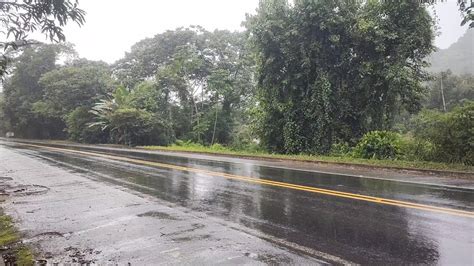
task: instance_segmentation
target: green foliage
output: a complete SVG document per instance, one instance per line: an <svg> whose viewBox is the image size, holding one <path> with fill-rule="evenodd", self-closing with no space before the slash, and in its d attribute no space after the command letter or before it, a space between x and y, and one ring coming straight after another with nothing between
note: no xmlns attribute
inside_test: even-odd
<svg viewBox="0 0 474 266"><path fill-rule="evenodd" d="M436 159L435 154L435 149L434 145L430 142L426 140L414 137L410 135L402 135L401 150L401 158L405 160L412 161L432 161Z"/></svg>
<svg viewBox="0 0 474 266"><path fill-rule="evenodd" d="M388 131L372 131L365 134L358 143L354 149L353 153L355 157L369 159L395 159L399 157L401 153L401 149L402 143L400 135L396 133Z"/></svg>
<svg viewBox="0 0 474 266"><path fill-rule="evenodd" d="M254 64L247 50L246 35L238 32L220 31L209 32L200 27L189 27L163 33L139 42L132 47L132 51L115 65L114 73L130 88L134 88L132 92L137 90L139 84L153 77L157 81L153 84L145 85L147 95L153 95L159 104L151 104L141 99L142 106L152 106L160 115L169 119L172 125L175 135L179 138L210 145L217 142L227 144L231 142L233 129L239 121L238 114L242 112L249 97L253 92L252 65Z"/></svg>
<svg viewBox="0 0 474 266"><path fill-rule="evenodd" d="M209 148L214 151L223 151L228 150L227 148L222 145L218 143L213 143L215 144L212 144Z"/></svg>
<svg viewBox="0 0 474 266"><path fill-rule="evenodd" d="M460 12L461 12L463 18L461 22L461 25L469 24L469 28L474 28L474 2L470 1L470 4L469 1L461 0L457 0Z"/></svg>
<svg viewBox="0 0 474 266"><path fill-rule="evenodd" d="M398 160L378 160L357 158L350 156L339 156L307 155L302 154L298 155L277 154L260 151L255 151L235 150L227 148L225 151L214 151L207 147L199 144L183 145L178 145L174 144L170 146L144 146L140 148L151 150L175 151L186 152L196 152L223 155L230 155L247 158L266 159L279 159L301 161L326 162L345 163L364 166L372 166L406 168L417 169L440 170L469 171L473 171L474 167L461 164L453 164L433 162Z"/></svg>
<svg viewBox="0 0 474 266"><path fill-rule="evenodd" d="M352 149L348 143L344 142L341 142L337 143L333 143L331 147L330 154L330 156L334 156L338 157L349 156L352 154Z"/></svg>
<svg viewBox="0 0 474 266"><path fill-rule="evenodd" d="M112 90L114 83L110 76L109 68L107 64L102 62L97 62L85 60L76 60L70 64L43 74L39 80L39 84L44 90L42 100L48 107L56 117L61 118L79 106L88 107L92 107L93 103Z"/></svg>
<svg viewBox="0 0 474 266"><path fill-rule="evenodd" d="M453 163L463 163L469 165L473 165L474 161L474 101L467 101L463 106L454 108L451 112L443 113L431 110L425 110L415 117L413 122L414 128L414 134L416 138L428 141L433 144L434 154L432 158L434 160Z"/></svg>
<svg viewBox="0 0 474 266"><path fill-rule="evenodd" d="M2 210L0 210L0 245L2 248L6 248L15 253L15 259L16 257L15 265L34 265L34 258L32 253L30 249L23 245L19 244L20 236L17 229L14 227L12 219L8 216L3 214Z"/></svg>
<svg viewBox="0 0 474 266"><path fill-rule="evenodd" d="M232 141L230 145L231 149L234 150L240 150L252 152L262 151L262 148L261 148L256 141L257 137L256 137L252 127L248 125L243 124L235 128L235 130L232 135L233 137Z"/></svg>
<svg viewBox="0 0 474 266"><path fill-rule="evenodd" d="M35 265L35 261L34 256L31 250L28 248L24 246L17 250L16 260L16 264L18 265L27 266L33 266Z"/></svg>
<svg viewBox="0 0 474 266"><path fill-rule="evenodd" d="M90 122L94 120L94 115L91 113L89 108L85 107L78 107L68 114L66 118L66 122L68 135L70 139L75 141L89 143L106 143L108 140L108 130L103 130L98 126L90 126Z"/></svg>
<svg viewBox="0 0 474 266"><path fill-rule="evenodd" d="M334 140L353 143L367 131L390 128L394 121L394 116L401 110L415 112L419 110L423 89L421 82L427 77L421 69L426 65L424 58L434 49L432 43L433 38L432 21L424 6L414 1L395 2L389 1L348 2L328 1L295 1L291 4L284 0L265 0L260 2L257 14L248 18L246 25L250 33L257 60L257 100L259 109L257 118L258 132L263 146L270 151L289 153L328 153Z"/></svg>
<svg viewBox="0 0 474 266"><path fill-rule="evenodd" d="M84 23L85 12L77 7L77 1L63 0L33 0L29 1L2 1L0 4L0 20L3 28L0 32L1 40L9 40L0 42L0 50L3 52L0 55L0 78L2 78L6 72L10 59L9 55L12 51L32 43L32 41L28 38L30 33L35 32L40 32L46 35L51 41L56 42L65 41L65 36L62 29L70 20L80 25Z"/></svg>
<svg viewBox="0 0 474 266"><path fill-rule="evenodd" d="M79 107L90 108L94 102L103 97L110 89L113 83L106 63L83 60L76 60L62 67L58 67L55 62L60 54L70 55L75 53L68 47L53 45L41 45L27 50L19 57L13 75L5 82L5 101L3 108L9 126L19 137L36 138L65 138L66 121L70 112ZM89 140L82 137L82 141L92 141L95 137Z"/></svg>
<svg viewBox="0 0 474 266"><path fill-rule="evenodd" d="M18 241L19 238L18 233L14 227L11 218L8 216L2 214L4 213L0 213L0 246L6 246Z"/></svg>
<svg viewBox="0 0 474 266"><path fill-rule="evenodd" d="M17 137L36 138L63 138L63 133L64 123L54 115L57 114L43 102L34 104L43 100L44 89L38 82L44 74L55 69L56 65L55 63L58 56L63 53L71 53L70 48L56 45L38 45L27 49L18 57L15 64L15 68L11 75L5 82L3 87L4 95L4 100L3 111L9 125L9 130L14 131Z"/></svg>
<svg viewBox="0 0 474 266"><path fill-rule="evenodd" d="M260 153L263 151L255 144L249 144L245 146L238 147L234 146L225 146L221 144L217 143L208 146L193 142L189 140L185 141L181 140L176 140L173 144L169 146L169 150L180 150L185 151L204 152L221 153L225 154L228 153L232 154L245 153ZM164 148L158 146L144 146L148 149L152 149L155 147L159 149Z"/></svg>
<svg viewBox="0 0 474 266"><path fill-rule="evenodd" d="M168 113L170 105L167 101L165 93L154 83L150 82L142 82L135 87L130 93L128 97L129 105L134 107L143 109L150 112L159 114L162 116L170 115ZM117 103L120 104L119 102L117 99Z"/></svg>
<svg viewBox="0 0 474 266"><path fill-rule="evenodd" d="M112 93L113 98L97 102L90 112L93 116L93 120L86 124L91 128L100 128L104 131L109 132L110 136L110 140L114 143L130 145L147 145L152 144L167 145L173 141L174 137L170 123L159 116L159 114L135 107L137 104L136 100L141 98L140 94L147 90L143 88L131 92L121 86Z"/></svg>
<svg viewBox="0 0 474 266"><path fill-rule="evenodd" d="M5 106L5 102L3 93L0 93L0 136L4 136L6 132L8 132L11 128L10 124L9 123L8 118L5 114L4 110Z"/></svg>
<svg viewBox="0 0 474 266"><path fill-rule="evenodd" d="M131 100L130 94L131 96L131 94L129 90L122 86L119 86L114 90L113 95L112 93L114 103L118 106L130 106Z"/></svg>
<svg viewBox="0 0 474 266"><path fill-rule="evenodd" d="M168 145L172 140L172 134L168 125L152 114L146 111L134 108L119 108L112 113L109 118L111 139L116 143L130 145L147 145L151 144Z"/></svg>
<svg viewBox="0 0 474 266"><path fill-rule="evenodd" d="M428 93L424 104L426 108L442 111L444 110L442 96L444 95L446 110L449 111L455 107L461 105L465 102L474 99L474 77L472 74L456 75L452 74L452 72L448 70L449 71L438 73L433 75L433 79L428 84ZM441 93L441 86L442 85L443 90Z"/></svg>

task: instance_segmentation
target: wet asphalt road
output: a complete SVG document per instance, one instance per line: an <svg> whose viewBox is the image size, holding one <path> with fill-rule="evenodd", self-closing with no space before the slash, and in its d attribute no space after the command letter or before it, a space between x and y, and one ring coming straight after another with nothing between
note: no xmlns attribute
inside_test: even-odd
<svg viewBox="0 0 474 266"><path fill-rule="evenodd" d="M474 190L450 187L414 184L392 180L381 180L278 168L260 165L248 160L244 163L238 162L203 160L176 156L124 154L120 156L162 163L176 168L152 166L94 156L13 144L9 144L10 148L28 156L41 159L49 164L94 177L102 182L126 187L181 206L196 211L239 224L262 233L262 238L280 239L287 243L336 256L355 263L372 264L390 263L395 264L439 264L474 265L474 236ZM291 184L383 198L421 204L428 207L422 209L384 204L334 195L293 189ZM194 171L191 169L202 169L244 177L288 183L290 187L284 187L229 178ZM429 208L430 206L462 211L460 216L457 212L445 212ZM188 167L190 172L178 167Z"/></svg>

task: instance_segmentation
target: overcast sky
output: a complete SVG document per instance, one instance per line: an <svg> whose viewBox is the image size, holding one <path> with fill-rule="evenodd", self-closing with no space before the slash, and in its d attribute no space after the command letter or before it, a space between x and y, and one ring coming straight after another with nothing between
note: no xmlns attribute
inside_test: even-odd
<svg viewBox="0 0 474 266"><path fill-rule="evenodd" d="M74 25L68 25L65 30L67 41L74 43L80 56L93 60L103 60L110 63L124 56L133 44L146 37L151 37L166 30L189 25L200 25L209 30L220 29L241 30L241 23L245 18L245 13L254 13L259 0L136 0L132 1L116 0L80 0L80 6L87 12L85 25L81 27ZM445 2L437 4L436 8L439 19L442 34L436 38L436 45L441 48L445 48L458 39L465 31L467 27L461 28L459 24L461 19L457 9L456 0L448 0Z"/></svg>

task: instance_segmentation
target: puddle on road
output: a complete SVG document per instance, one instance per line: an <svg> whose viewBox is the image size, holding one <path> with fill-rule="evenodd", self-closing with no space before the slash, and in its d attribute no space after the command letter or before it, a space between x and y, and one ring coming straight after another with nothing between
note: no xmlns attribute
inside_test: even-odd
<svg viewBox="0 0 474 266"><path fill-rule="evenodd" d="M49 188L44 186L38 185L19 185L15 186L10 186L9 188L5 189L5 193L12 195L20 196L25 195L42 194L46 193L49 189Z"/></svg>
<svg viewBox="0 0 474 266"><path fill-rule="evenodd" d="M179 219L166 213L155 211L148 211L150 212L146 212L141 214L136 215L139 217L154 217L159 219L172 220L179 220Z"/></svg>
<svg viewBox="0 0 474 266"><path fill-rule="evenodd" d="M212 236L208 234L204 234L206 235L201 235L185 237L172 238L171 240L177 242L187 242L191 241L200 240L208 239Z"/></svg>

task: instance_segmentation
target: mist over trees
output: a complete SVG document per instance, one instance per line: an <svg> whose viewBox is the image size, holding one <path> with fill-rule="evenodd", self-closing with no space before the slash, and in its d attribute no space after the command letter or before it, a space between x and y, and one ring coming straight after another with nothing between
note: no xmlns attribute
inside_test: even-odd
<svg viewBox="0 0 474 266"><path fill-rule="evenodd" d="M443 100L440 95L439 80L425 72L428 57L433 51L434 23L423 5L415 1L392 1L344 2L262 0L255 15L247 17L243 24L247 29L241 33L222 30L209 31L199 26L171 30L137 42L123 58L112 64L77 58L71 46L40 44L25 48L15 60L10 75L4 82L0 116L0 131L14 131L16 136L30 138L70 139L90 143L114 143L130 145L167 145L184 142L205 145L222 145L238 150L258 149L268 152L295 154L332 154L410 160L439 160L473 164L472 146L448 157L438 157L449 142L430 127L442 124L449 131L449 120L455 120L458 134L449 138L459 147L469 139L469 125L462 117L473 108L472 75L458 76L448 71L443 73ZM422 130L412 125L419 118L426 127ZM373 146L387 145L380 151L373 151ZM70 59L59 65L59 57ZM419 132L433 132L430 137Z"/></svg>
<svg viewBox="0 0 474 266"><path fill-rule="evenodd" d="M438 50L431 55L428 60L430 62L430 66L428 70L433 73L436 73L449 70L456 74L469 74L474 75L474 29L468 29L464 35L460 37L457 41L447 48Z"/></svg>

